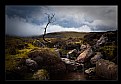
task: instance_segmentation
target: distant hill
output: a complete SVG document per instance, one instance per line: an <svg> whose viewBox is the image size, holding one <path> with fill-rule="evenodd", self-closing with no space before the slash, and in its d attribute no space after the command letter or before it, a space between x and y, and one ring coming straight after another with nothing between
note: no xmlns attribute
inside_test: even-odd
<svg viewBox="0 0 121 84"><path fill-rule="evenodd" d="M69 32L65 31L67 32L58 32L48 33L44 36L47 38L65 38L76 37L83 38L86 34L90 34L86 32L73 32L67 31ZM43 37L41 36L43 35L39 36L39 37Z"/></svg>
<svg viewBox="0 0 121 84"><path fill-rule="evenodd" d="M57 32L47 33L45 36L45 38L71 38L69 37L73 38L76 37L80 38L84 38L84 36L91 34L102 34L107 32L78 32L70 31L66 31L64 32ZM36 38L34 39L38 38L42 38L43 35L39 35L41 36L35 36L23 37L26 38ZM21 38L18 36L14 36L6 35L6 37L12 37ZM113 32L117 33L117 31L107 31L108 34L108 32L112 32L115 33Z"/></svg>

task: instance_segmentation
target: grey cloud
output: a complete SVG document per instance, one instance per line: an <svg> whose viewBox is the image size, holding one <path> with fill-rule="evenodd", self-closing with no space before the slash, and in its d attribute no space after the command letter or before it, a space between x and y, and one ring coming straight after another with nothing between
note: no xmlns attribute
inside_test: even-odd
<svg viewBox="0 0 121 84"><path fill-rule="evenodd" d="M118 29L117 26L117 6L28 6L24 5L26 6L6 6L5 12L7 16L6 23L6 31L7 33L17 35L17 34L22 35L39 35L43 33L42 27L44 27L43 24L44 26L47 22L47 16L43 13L50 13L48 14L55 13L55 15L56 21L50 26L48 26L48 32L56 31L55 29L59 28L59 31L61 31L61 28L64 32L64 29L69 31L70 30L81 31L82 28L85 32L87 28L88 31L103 31L114 30ZM58 28L55 28L56 26ZM53 26L54 28L52 28ZM84 28L86 29L83 29Z"/></svg>

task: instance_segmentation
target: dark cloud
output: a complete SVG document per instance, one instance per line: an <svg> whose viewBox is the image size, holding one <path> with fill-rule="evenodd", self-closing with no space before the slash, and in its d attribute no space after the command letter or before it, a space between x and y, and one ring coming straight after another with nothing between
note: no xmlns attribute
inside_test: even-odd
<svg viewBox="0 0 121 84"><path fill-rule="evenodd" d="M116 29L113 27L102 25L96 25L98 26L94 26L96 27L91 30L98 31L114 31Z"/></svg>
<svg viewBox="0 0 121 84"><path fill-rule="evenodd" d="M35 13L43 11L42 10L42 8L37 6L6 6L6 11L5 11L7 15L11 17L16 16L18 16L22 18L30 17L34 16L32 15L35 11Z"/></svg>
<svg viewBox="0 0 121 84"><path fill-rule="evenodd" d="M20 5L22 6L6 6L5 12L7 13L5 14L9 16L7 17L19 17L25 19L26 19L26 21L31 23L38 24L39 25L40 24L44 24L46 21L45 17L46 18L44 14L44 10L49 10L48 7L44 6L26 6L22 5L24 6Z"/></svg>

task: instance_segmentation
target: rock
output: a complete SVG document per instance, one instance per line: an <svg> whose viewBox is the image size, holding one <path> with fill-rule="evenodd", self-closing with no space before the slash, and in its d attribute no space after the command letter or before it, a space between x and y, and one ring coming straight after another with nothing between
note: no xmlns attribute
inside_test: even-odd
<svg viewBox="0 0 121 84"><path fill-rule="evenodd" d="M91 67L93 68L90 68L86 70L85 71L86 74L91 75L95 73L95 67Z"/></svg>
<svg viewBox="0 0 121 84"><path fill-rule="evenodd" d="M43 58L40 56L38 56L32 59L36 62L38 62L36 63L40 66L37 67L41 67L41 65L43 62Z"/></svg>
<svg viewBox="0 0 121 84"><path fill-rule="evenodd" d="M37 69L38 65L36 62L36 61L30 59L26 59L26 66L30 68L29 69L32 71L35 71Z"/></svg>
<svg viewBox="0 0 121 84"><path fill-rule="evenodd" d="M36 80L48 80L49 78L49 72L48 74L47 70L43 69L42 69L38 70L38 71L34 73L32 78Z"/></svg>
<svg viewBox="0 0 121 84"><path fill-rule="evenodd" d="M67 58L69 59L73 59L77 57L77 55L78 51L75 49L72 50L67 53Z"/></svg>
<svg viewBox="0 0 121 84"><path fill-rule="evenodd" d="M71 60L67 58L61 58L62 61L66 64L76 65L74 64L77 63L73 60Z"/></svg>
<svg viewBox="0 0 121 84"><path fill-rule="evenodd" d="M35 59L39 61L37 63L40 65L38 66L43 65L41 66L48 65L52 65L61 61L60 57L59 57L57 52L55 52L55 49L47 48L39 48L34 50L33 51L32 49L28 55L28 57L32 59L32 60L36 60Z"/></svg>
<svg viewBox="0 0 121 84"><path fill-rule="evenodd" d="M86 49L88 47L86 45L82 44L80 48L82 50Z"/></svg>
<svg viewBox="0 0 121 84"><path fill-rule="evenodd" d="M106 41L109 39L103 35L102 35L98 41L97 42L95 46L96 47L98 47L103 44L107 42Z"/></svg>
<svg viewBox="0 0 121 84"><path fill-rule="evenodd" d="M67 64L70 64L70 59L66 58L61 58L62 61Z"/></svg>
<svg viewBox="0 0 121 84"><path fill-rule="evenodd" d="M91 64L96 64L96 60L97 61L103 57L104 56L100 53L102 52L96 52L96 55L95 56L91 58L91 61L90 59Z"/></svg>
<svg viewBox="0 0 121 84"><path fill-rule="evenodd" d="M79 62L83 62L82 63L86 61L93 53L92 49L93 48L89 47L81 53L77 58L75 61Z"/></svg>
<svg viewBox="0 0 121 84"><path fill-rule="evenodd" d="M40 67L45 69L51 74L61 73L62 71L62 73L66 70L66 66L65 65L62 61L60 57L58 55L56 51L55 53L55 49L51 48L40 48L38 49L37 49L30 51L29 55L28 53L28 57L30 57L33 61L36 57L37 60L40 59L42 60L38 63L38 66L42 66Z"/></svg>
<svg viewBox="0 0 121 84"><path fill-rule="evenodd" d="M118 76L118 65L117 65L114 63L108 60L100 59L96 62L96 75L103 78L112 80L116 80Z"/></svg>
<svg viewBox="0 0 121 84"><path fill-rule="evenodd" d="M57 53L58 57L62 57L61 56L59 49L55 48L55 52Z"/></svg>
<svg viewBox="0 0 121 84"><path fill-rule="evenodd" d="M45 45L41 42L39 40L35 40L33 43L34 46L40 47L44 47Z"/></svg>
<svg viewBox="0 0 121 84"><path fill-rule="evenodd" d="M71 60L67 58L61 58L64 63L66 64L66 68L68 71L81 70L82 69L82 65L81 64L76 62L73 60Z"/></svg>

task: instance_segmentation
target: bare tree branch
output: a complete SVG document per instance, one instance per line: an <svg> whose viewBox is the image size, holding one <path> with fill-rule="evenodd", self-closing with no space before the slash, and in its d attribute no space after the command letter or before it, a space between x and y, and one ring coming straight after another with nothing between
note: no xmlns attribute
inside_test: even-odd
<svg viewBox="0 0 121 84"><path fill-rule="evenodd" d="M49 24L54 22L56 20L53 20L53 19L55 15L56 14L50 14L52 15L45 13L48 17L48 21L44 29L45 29L43 37L43 39L45 42L49 42L45 39L46 31L46 30Z"/></svg>

